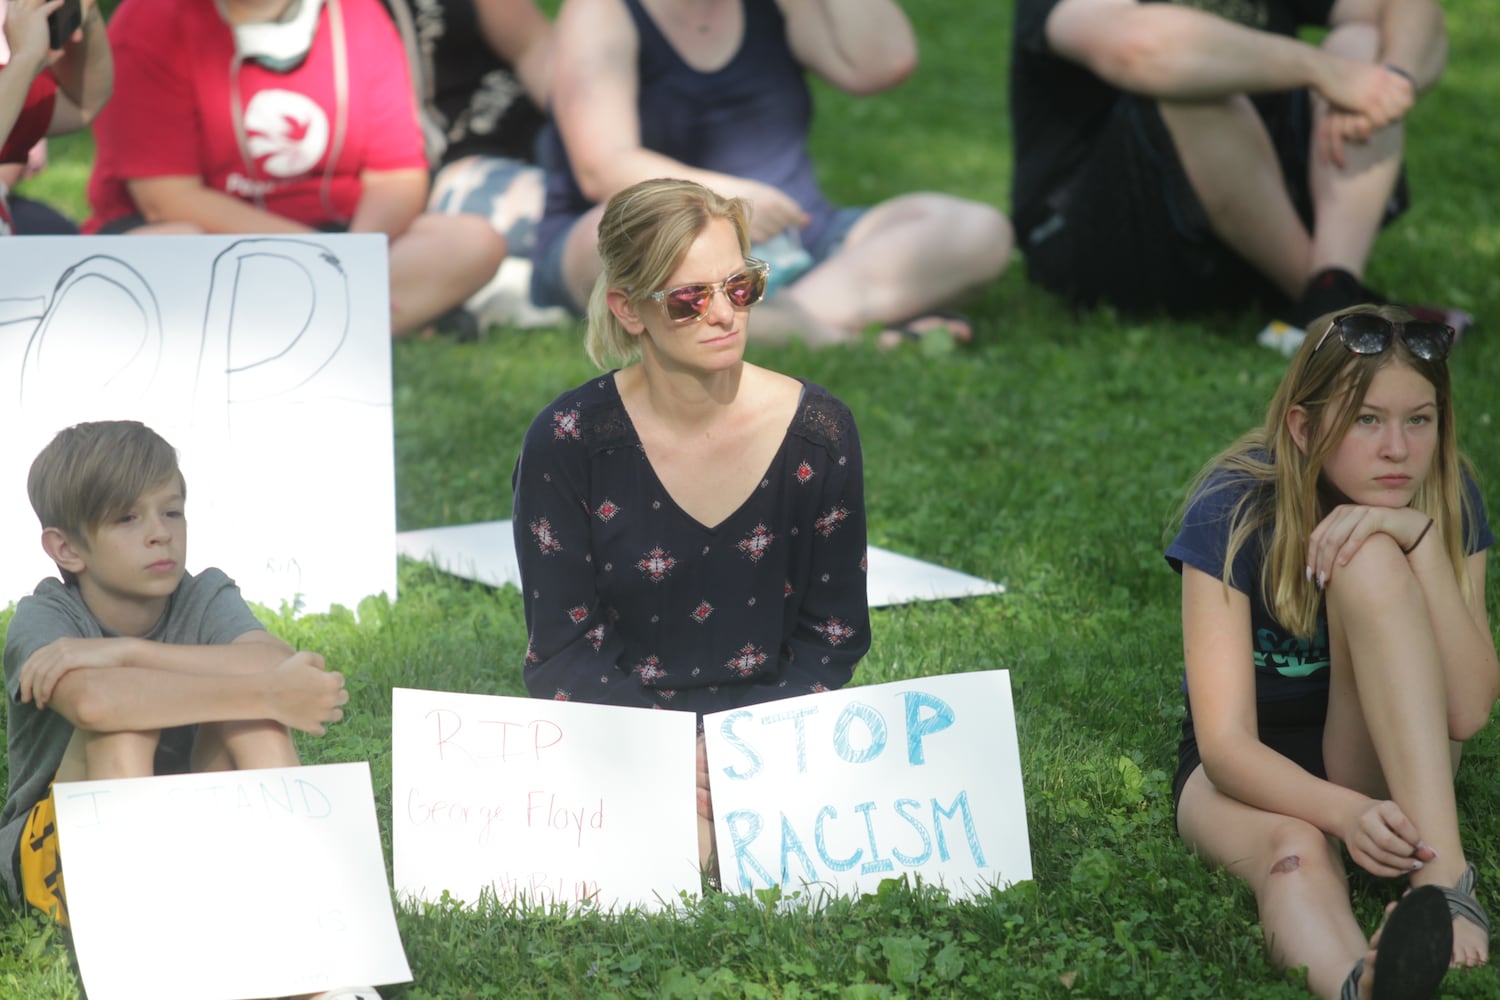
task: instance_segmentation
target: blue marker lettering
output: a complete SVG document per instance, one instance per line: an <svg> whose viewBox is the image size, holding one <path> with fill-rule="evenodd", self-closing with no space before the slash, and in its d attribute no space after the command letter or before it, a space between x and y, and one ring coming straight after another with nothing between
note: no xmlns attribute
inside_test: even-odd
<svg viewBox="0 0 1500 1000"><path fill-rule="evenodd" d="M965 836L972 856L978 867L986 867L986 863L979 841L970 809L966 791L960 791L949 809L943 809L936 798L932 798L933 816L933 824L937 834L939 857L946 862L950 857L943 831L941 818L953 819L961 811Z"/></svg>
<svg viewBox="0 0 1500 1000"><path fill-rule="evenodd" d="M905 694L906 721L909 763L915 766L923 765L925 761L922 741L926 736L942 731L954 723L954 710L943 700L927 693L912 691ZM924 719L922 712L924 707L932 710Z"/></svg>
<svg viewBox="0 0 1500 1000"><path fill-rule="evenodd" d="M805 761L806 731L804 717L817 713L817 708L814 706L767 716L762 719L762 724L767 725L787 721L794 721L796 732L796 747L797 773L805 773L806 769Z"/></svg>
<svg viewBox="0 0 1500 1000"><path fill-rule="evenodd" d="M815 822L815 845L819 856L826 865L836 871L848 871L858 862L863 853L862 849L858 848L846 859L836 859L831 857L828 852L824 830L824 818L837 819L837 811L830 805L822 808L819 812Z"/></svg>
<svg viewBox="0 0 1500 1000"><path fill-rule="evenodd" d="M746 810L737 810L727 815L726 822L731 836L738 873L738 880L741 891L750 891L754 887L746 871L747 865L768 887L775 884L767 871L749 852L749 845L759 835L762 825L759 813Z"/></svg>
<svg viewBox="0 0 1500 1000"><path fill-rule="evenodd" d="M891 860L880 858L875 839L875 833L870 813L875 807L875 802L867 801L856 806L855 811L862 813L864 818L871 855L870 860L861 865L861 874L868 874L893 871L893 865Z"/></svg>
<svg viewBox="0 0 1500 1000"><path fill-rule="evenodd" d="M875 758L883 751L887 738L887 730L882 716L870 706L857 702L851 702L840 715L835 726L833 736L835 750L842 759L850 763L864 763ZM849 743L849 729L856 719L863 722L870 736L870 744L863 750L853 750Z"/></svg>
<svg viewBox="0 0 1500 1000"><path fill-rule="evenodd" d="M895 804L896 812L913 827L921 838L923 849L921 854L913 856L906 855L898 849L893 848L893 857L906 867L917 867L923 865L930 859L932 852L932 840L918 817L911 815L910 810L920 809L920 802L912 799L898 799Z"/></svg>
<svg viewBox="0 0 1500 1000"><path fill-rule="evenodd" d="M724 774L732 779L742 780L754 777L760 770L763 764L762 758L742 739L732 730L736 722L751 717L751 712L742 710L728 714L721 724L721 734L729 744L742 752L749 759L749 769L744 771L729 767L723 769Z"/></svg>
<svg viewBox="0 0 1500 1000"><path fill-rule="evenodd" d="M818 882L818 873L813 863L784 813L781 818L782 833L781 854L781 879L783 884L790 883L789 855L794 853L801 862L807 875L807 882Z"/></svg>

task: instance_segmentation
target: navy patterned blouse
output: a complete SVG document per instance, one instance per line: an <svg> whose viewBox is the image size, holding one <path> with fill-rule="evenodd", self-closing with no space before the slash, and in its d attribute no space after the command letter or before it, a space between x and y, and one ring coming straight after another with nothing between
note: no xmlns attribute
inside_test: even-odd
<svg viewBox="0 0 1500 1000"><path fill-rule="evenodd" d="M658 482L609 372L559 397L534 419L514 471L514 526L529 637L524 680L535 697L712 712L846 685L870 641L866 580L866 537L861 450L849 408L824 389L807 382L782 444L753 495L719 525L707 528L679 508Z"/></svg>

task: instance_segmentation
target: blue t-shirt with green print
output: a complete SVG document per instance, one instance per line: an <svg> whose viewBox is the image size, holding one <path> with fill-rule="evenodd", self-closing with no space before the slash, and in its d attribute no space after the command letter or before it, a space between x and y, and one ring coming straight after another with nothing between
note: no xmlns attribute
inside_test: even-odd
<svg viewBox="0 0 1500 1000"><path fill-rule="evenodd" d="M1260 580L1267 534L1250 537L1235 556L1228 584L1249 598L1257 702L1268 702L1326 692L1329 681L1329 649L1326 616L1320 608L1315 636L1299 639L1280 624L1262 598ZM1233 512L1242 498L1252 491L1268 492L1271 487L1238 473L1228 471L1210 476L1191 501L1183 517L1182 528L1164 555L1168 562L1179 574L1185 563L1217 579L1222 577ZM1465 541L1469 554L1487 549L1495 542L1476 483L1464 477L1473 517L1465 524Z"/></svg>

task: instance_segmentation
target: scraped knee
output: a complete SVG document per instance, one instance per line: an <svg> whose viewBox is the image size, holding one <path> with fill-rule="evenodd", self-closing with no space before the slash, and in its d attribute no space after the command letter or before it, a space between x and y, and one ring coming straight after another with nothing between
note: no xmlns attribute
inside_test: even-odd
<svg viewBox="0 0 1500 1000"><path fill-rule="evenodd" d="M1261 859L1267 877L1290 877L1298 879L1321 876L1332 865L1328 840L1321 830L1303 821L1289 818L1272 831Z"/></svg>
<svg viewBox="0 0 1500 1000"><path fill-rule="evenodd" d="M1281 874L1287 874L1298 870L1301 866L1301 858L1295 854L1291 854L1280 858L1270 867L1270 874L1274 875Z"/></svg>

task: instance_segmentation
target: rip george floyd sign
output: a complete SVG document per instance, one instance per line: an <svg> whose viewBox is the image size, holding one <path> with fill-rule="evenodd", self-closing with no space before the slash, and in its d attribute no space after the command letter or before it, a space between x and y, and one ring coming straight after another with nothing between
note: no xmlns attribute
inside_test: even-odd
<svg viewBox="0 0 1500 1000"><path fill-rule="evenodd" d="M368 764L358 763L61 783L54 790L61 853L66 857L66 893L80 973L89 996L101 1000L231 1000L304 994L352 983L399 983L412 978L398 934L377 824Z"/></svg>
<svg viewBox="0 0 1500 1000"><path fill-rule="evenodd" d="M747 892L776 885L784 890L845 896L873 891L881 880L908 874L946 887L959 899L1032 878L1027 822L1008 671L989 671L932 677L809 695L706 716L705 727L720 873L725 890Z"/></svg>
<svg viewBox="0 0 1500 1000"><path fill-rule="evenodd" d="M396 889L402 897L437 901L444 895L471 904L487 894L500 902L661 908L674 904L683 892L699 894L695 780L695 720L693 714L545 700L397 688L393 692L392 753L392 833Z"/></svg>

